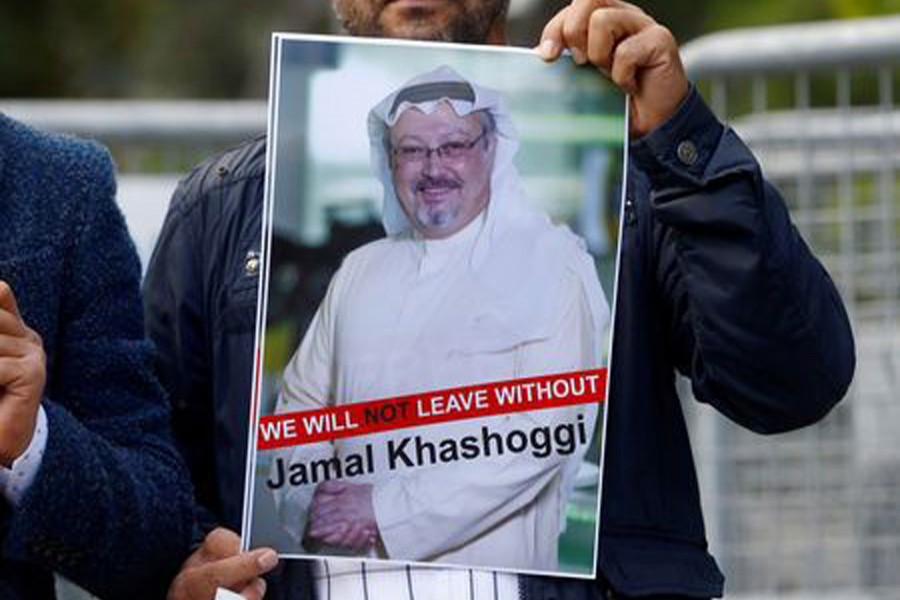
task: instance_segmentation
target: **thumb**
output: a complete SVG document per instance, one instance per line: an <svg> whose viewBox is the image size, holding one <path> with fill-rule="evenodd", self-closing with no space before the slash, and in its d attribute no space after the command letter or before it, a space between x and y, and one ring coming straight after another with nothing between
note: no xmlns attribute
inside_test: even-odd
<svg viewBox="0 0 900 600"><path fill-rule="evenodd" d="M5 280L0 280L0 309L4 310L11 313L21 320L20 314L15 296L11 286Z"/></svg>

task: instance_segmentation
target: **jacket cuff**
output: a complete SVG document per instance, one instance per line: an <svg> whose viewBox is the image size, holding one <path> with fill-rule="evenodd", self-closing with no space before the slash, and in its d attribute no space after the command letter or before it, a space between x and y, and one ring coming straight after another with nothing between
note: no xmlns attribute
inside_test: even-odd
<svg viewBox="0 0 900 600"><path fill-rule="evenodd" d="M19 505L23 496L33 482L42 463L43 454L46 447L48 432L47 420L43 406L40 404L34 431L29 445L23 453L14 461L9 469L0 465L0 491L9 503L14 507Z"/></svg>
<svg viewBox="0 0 900 600"><path fill-rule="evenodd" d="M693 84L681 104L670 118L654 130L630 144L631 158L637 168L647 174L653 187L672 185L699 184L726 129L705 103Z"/></svg>

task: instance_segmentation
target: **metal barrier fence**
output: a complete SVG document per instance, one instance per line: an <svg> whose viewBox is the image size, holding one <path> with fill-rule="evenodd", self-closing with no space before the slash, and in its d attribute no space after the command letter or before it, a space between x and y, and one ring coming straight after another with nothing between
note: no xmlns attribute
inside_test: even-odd
<svg viewBox="0 0 900 600"><path fill-rule="evenodd" d="M726 572L729 598L900 598L900 401L900 294L900 111L895 106L900 66L900 17L725 32L696 40L684 47L685 64L719 115L728 120L757 153L768 176L785 192L796 225L836 280L852 316L857 341L858 367L851 394L820 424L796 433L762 438L739 428L697 402L685 401L693 436L712 548ZM112 148L121 169L120 198L145 261L177 177L205 155L265 130L264 102L0 102L0 110L38 126L100 138Z"/></svg>
<svg viewBox="0 0 900 600"><path fill-rule="evenodd" d="M900 179L900 111L895 107L900 66L900 18L891 18L768 28L722 33L697 40L684 48L685 64L719 115L727 119L755 151L766 173L785 193L795 224L835 279L852 317L857 341L858 370L850 394L820 425L776 437L760 437L731 424L708 409L689 403L711 545L726 572L729 596L802 597L811 593L839 598L900 598L900 379Z"/></svg>

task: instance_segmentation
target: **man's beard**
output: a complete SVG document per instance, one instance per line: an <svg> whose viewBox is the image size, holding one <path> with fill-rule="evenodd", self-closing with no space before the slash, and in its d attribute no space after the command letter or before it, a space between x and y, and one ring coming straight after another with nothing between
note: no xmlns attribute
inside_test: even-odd
<svg viewBox="0 0 900 600"><path fill-rule="evenodd" d="M426 229L442 230L453 227L458 219L462 210L462 203L457 201L431 205L423 201L415 207L415 220ZM452 177L431 177L425 176L413 185L413 194L424 193L428 190L442 190L448 194L462 189L464 183Z"/></svg>
<svg viewBox="0 0 900 600"><path fill-rule="evenodd" d="M343 27L350 34L356 36L389 37L398 37L421 40L466 43L485 43L494 23L505 18L507 2L495 0L482 0L469 7L463 7L450 14L449 22L435 22L435 11L427 7L409 7L405 9L404 19L395 25L391 23L384 23L381 18L390 0L334 0L334 8ZM448 2L459 2L462 0L444 0Z"/></svg>
<svg viewBox="0 0 900 600"><path fill-rule="evenodd" d="M428 230L441 230L448 229L457 223L461 210L461 206L457 204L441 208L434 208L423 205L418 207L416 215L416 219L421 226Z"/></svg>

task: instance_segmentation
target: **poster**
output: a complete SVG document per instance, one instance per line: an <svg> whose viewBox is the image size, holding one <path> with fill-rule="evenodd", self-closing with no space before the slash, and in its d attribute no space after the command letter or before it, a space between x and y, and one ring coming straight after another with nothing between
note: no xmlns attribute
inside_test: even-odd
<svg viewBox="0 0 900 600"><path fill-rule="evenodd" d="M594 577L607 376L610 358L626 130L625 98L596 72L563 60L549 65L525 49L277 34L273 40L263 257L244 523L245 547L273 546L284 558L360 557L386 564L443 565L573 577Z"/></svg>

